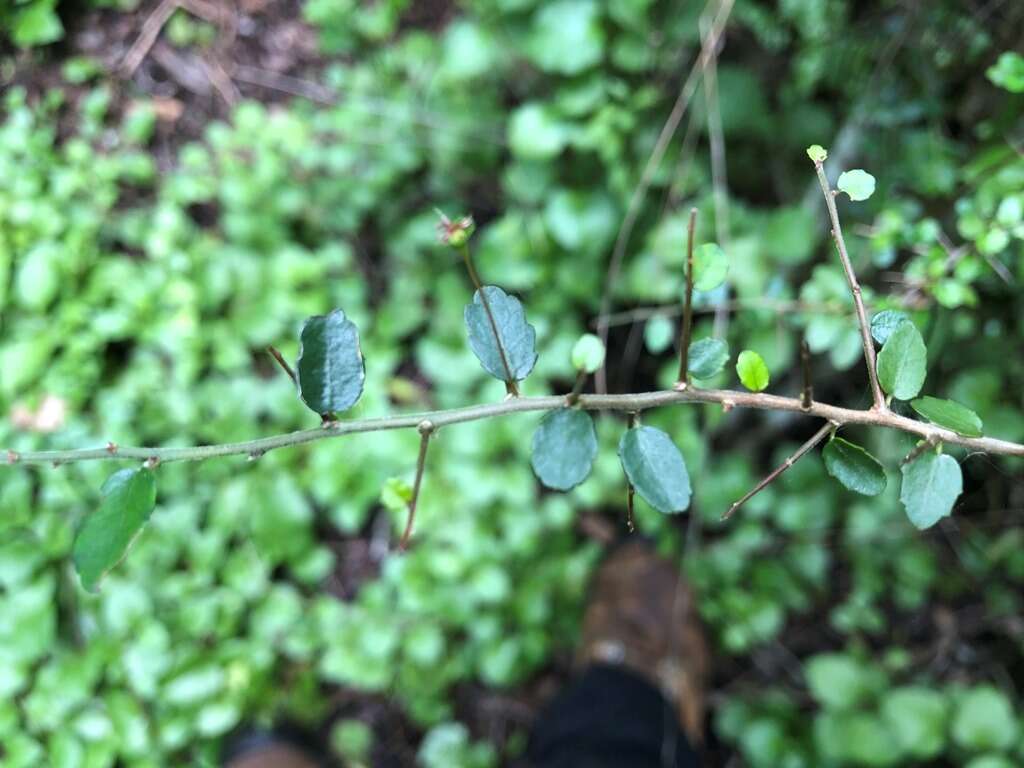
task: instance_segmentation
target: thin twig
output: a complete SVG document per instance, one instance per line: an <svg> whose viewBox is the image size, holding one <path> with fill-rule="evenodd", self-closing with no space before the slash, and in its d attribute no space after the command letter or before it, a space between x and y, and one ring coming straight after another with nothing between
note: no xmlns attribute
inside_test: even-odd
<svg viewBox="0 0 1024 768"><path fill-rule="evenodd" d="M900 461L900 466L903 466L915 460L929 448L934 448L938 443L938 441L931 438L926 438L921 441Z"/></svg>
<svg viewBox="0 0 1024 768"><path fill-rule="evenodd" d="M722 516L722 520L727 520L741 506L775 480L818 444L832 431L838 426L831 422L827 423L802 445L778 467L771 472L739 500L733 503L730 507Z"/></svg>
<svg viewBox="0 0 1024 768"><path fill-rule="evenodd" d="M687 253L685 277L685 290L683 306L683 318L680 337L680 367L677 382L682 385L686 385L689 379L688 374L688 356L692 329L694 277L693 272L693 260L694 244L697 210L694 206L690 211L688 225Z"/></svg>
<svg viewBox="0 0 1024 768"><path fill-rule="evenodd" d="M568 406L572 406L576 404L588 378L588 373L584 370L580 370L577 375L577 377L573 388L566 398L566 402Z"/></svg>
<svg viewBox="0 0 1024 768"><path fill-rule="evenodd" d="M298 388L299 382L295 372L284 358L280 351L273 346L268 346L267 351L271 355Z"/></svg>
<svg viewBox="0 0 1024 768"><path fill-rule="evenodd" d="M519 396L517 383L511 369L497 325L491 309L490 304L474 266L468 245L463 244L460 248L467 270L477 292L494 335L496 345L506 376L506 385L508 393L513 396Z"/></svg>
<svg viewBox="0 0 1024 768"><path fill-rule="evenodd" d="M801 340L801 362L803 382L801 400L803 410L809 410L813 402L813 384L811 376L810 357L810 353L809 346L805 338Z"/></svg>
<svg viewBox="0 0 1024 768"><path fill-rule="evenodd" d="M717 63L722 41L718 42L703 68L704 95L710 151L716 241L723 247L726 253L730 252L731 242L729 220L729 202L726 157L717 79ZM729 312L720 305L716 307L712 334L717 338L722 338L727 334ZM700 19L702 40L707 38L709 25L706 12Z"/></svg>
<svg viewBox="0 0 1024 768"><path fill-rule="evenodd" d="M626 518L627 529L629 533L634 533L636 529L635 522L635 516L634 512L635 508L635 488L627 479L627 520Z"/></svg>
<svg viewBox="0 0 1024 768"><path fill-rule="evenodd" d="M699 81L698 77L715 47L731 11L734 0L724 0L702 45L700 53L693 65L682 87L675 103L660 133L639 181L632 195L615 243L606 276L597 324L598 335L606 346L608 334L607 316L610 310L613 290L618 278L627 243L640 213L643 201L678 126L686 112ZM603 365L596 373L596 389L602 395L606 390L606 369Z"/></svg>
<svg viewBox="0 0 1024 768"><path fill-rule="evenodd" d="M406 525L399 544L399 549L406 549L413 530L417 504L425 468L425 464L430 438L434 430L434 426L429 420L425 420L418 425L421 439L411 500L408 504L408 512Z"/></svg>
<svg viewBox="0 0 1024 768"><path fill-rule="evenodd" d="M437 428L517 413L549 411L565 407L565 395L509 398L500 402L444 410L329 423L319 427L239 442L185 447L141 447L119 446L116 456L111 455L104 444L95 448L21 452L0 448L0 455L7 454L7 464L43 464L55 462L67 463L96 460L157 458L161 461L204 460L217 457L257 453L314 442L343 435L416 428L426 419ZM731 411L736 408L802 413L841 425L855 424L887 428L984 453L1024 457L1024 445L989 437L965 437L947 429L888 411L880 412L874 409L852 409L816 402L806 411L800 399L761 393L691 387L682 391L666 390L642 393L609 395L585 394L580 396L576 406L586 410L628 412L689 403L713 403Z"/></svg>
<svg viewBox="0 0 1024 768"><path fill-rule="evenodd" d="M124 77L131 78L148 53L159 36L163 27L180 5L178 0L162 0L146 19L138 36L123 58L120 67Z"/></svg>
<svg viewBox="0 0 1024 768"><path fill-rule="evenodd" d="M628 533L634 533L636 529L635 522L635 488L627 476L627 505L626 509L627 515L626 520ZM639 417L637 412L633 411L628 414L628 428L632 429L637 426Z"/></svg>
<svg viewBox="0 0 1024 768"><path fill-rule="evenodd" d="M822 162L816 161L815 168L825 200L831 222L832 233L853 297L862 340L863 351L874 402L873 409L883 412L888 411L884 395L880 386L876 370L876 355L859 283L850 260L842 233L835 201L836 192L832 190L825 174Z"/></svg>

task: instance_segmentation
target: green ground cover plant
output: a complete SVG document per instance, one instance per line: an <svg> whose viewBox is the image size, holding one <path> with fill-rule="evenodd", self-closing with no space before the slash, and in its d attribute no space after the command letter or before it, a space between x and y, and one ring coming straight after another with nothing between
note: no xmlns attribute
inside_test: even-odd
<svg viewBox="0 0 1024 768"><path fill-rule="evenodd" d="M573 349L599 314L609 256L686 69L701 47L699 8L679 14L662 2L469 2L437 30L401 26L408 3L379 3L362 15L308 2L303 11L332 57L322 81L344 97L335 104L243 102L158 169L153 113L117 111L112 83L31 95L7 88L0 131L0 444L21 457L94 445L107 458L134 444L171 452L305 429L323 436L320 413L345 412L337 424L548 397L558 408L425 430L373 432L195 464L124 459L116 469L155 475L156 502L116 507L148 520L127 552L100 553L105 576L93 594L88 529L121 493L106 462L0 467L0 737L6 765L151 765L211 762L219 739L242 721L338 719L332 743L347 762L371 764L390 736L331 703L330 690L356 690L396 702L422 735L415 745L422 765L499 765L522 748L523 722L496 743L455 702L467 685L509 691L547 670L572 643L588 574L601 548L578 533L581 515L596 512L623 523L627 475L639 493L634 520L694 581L718 651L716 739L751 765L1015 765L1022 757L1021 701L1013 689L1015 630L1023 568L1019 464L892 432L855 425L826 440L720 524L722 514L801 448L820 426L805 416L800 341L806 338L814 403L876 404L862 359L869 343L887 407L927 433L1023 441L1019 316L1024 165L1012 142L1021 107L1014 62L995 29L955 3L937 3L916 19L881 3L878 18L930 31L867 87L886 38L849 3L734 4L717 76L717 111L729 165L726 230L710 167L715 108L702 85L650 182L609 300L607 361ZM624 419L589 417L593 375L604 367L609 392L672 391L681 367L693 377L678 399L739 384L798 401L795 411L758 419L715 402L649 410L632 430ZM502 363L485 313L478 309L460 251L438 246L435 209L474 213L473 264L533 329L535 354ZM340 308L359 332L360 376L349 343L338 376L324 374L325 351L302 398L265 350L274 346L301 376L310 358L302 322ZM831 241L813 161L839 186L846 247L861 282L869 339ZM673 446L690 479L686 489L649 482L642 457L654 431ZM689 360L680 366L677 319L685 305L689 208L698 208L696 249ZM407 551L397 551L413 498L418 512ZM875 174L873 194L858 176L837 181L857 164ZM362 542L379 552L351 576ZM846 130L861 134L852 151L830 138ZM827 144L831 159L806 156L812 143ZM509 378L521 400L504 401Z"/></svg>

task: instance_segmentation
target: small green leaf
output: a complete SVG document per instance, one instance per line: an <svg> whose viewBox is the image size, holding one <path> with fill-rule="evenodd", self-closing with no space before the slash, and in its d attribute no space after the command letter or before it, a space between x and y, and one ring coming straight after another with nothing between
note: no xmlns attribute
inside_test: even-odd
<svg viewBox="0 0 1024 768"><path fill-rule="evenodd" d="M301 346L297 363L297 373L301 398L310 409L320 415L346 411L357 402L362 393L365 375L357 328L345 315L342 310L338 309L326 315L313 316L307 319L300 333Z"/></svg>
<svg viewBox="0 0 1024 768"><path fill-rule="evenodd" d="M572 348L571 359L573 367L578 371L584 371L591 374L601 368L605 358L605 346L598 336L591 334L583 334Z"/></svg>
<svg viewBox="0 0 1024 768"><path fill-rule="evenodd" d="M413 489L411 485L402 478L392 477L387 479L381 489L380 500L381 504L387 509L394 512L402 512L406 511L407 507L413 496Z"/></svg>
<svg viewBox="0 0 1024 768"><path fill-rule="evenodd" d="M154 472L147 468L121 470L108 477L101 489L102 498L99 508L87 515L75 537L72 553L73 562L85 589L95 591L100 579L123 558L135 537L148 519L155 505L156 489Z"/></svg>
<svg viewBox="0 0 1024 768"><path fill-rule="evenodd" d="M683 458L669 436L661 430L647 426L628 429L621 438L618 451L623 468L631 485L652 507L665 514L678 513L688 508L691 494L689 477Z"/></svg>
<svg viewBox="0 0 1024 768"><path fill-rule="evenodd" d="M917 396L925 380L927 369L927 351L922 338L915 325L908 322L898 325L890 334L878 355L877 362L877 371L880 384L887 394L901 400L909 400Z"/></svg>
<svg viewBox="0 0 1024 768"><path fill-rule="evenodd" d="M1014 51L1003 51L995 63L986 70L986 75L992 83L1012 93L1024 93L1024 56Z"/></svg>
<svg viewBox="0 0 1024 768"><path fill-rule="evenodd" d="M712 338L706 338L694 342L690 345L687 362L688 372L697 379L707 379L719 373L728 361L729 357L728 345L724 340Z"/></svg>
<svg viewBox="0 0 1024 768"><path fill-rule="evenodd" d="M23 48L50 43L60 39L64 33L64 28L55 7L55 2L38 1L18 4L13 3L5 7L5 15L10 14L12 18L4 20L11 24L9 31L11 38L16 45Z"/></svg>
<svg viewBox="0 0 1024 768"><path fill-rule="evenodd" d="M910 405L918 414L936 425L941 426L968 437L980 437L983 432L983 425L979 416L972 410L954 401L925 396L911 401Z"/></svg>
<svg viewBox="0 0 1024 768"><path fill-rule="evenodd" d="M837 182L838 189L848 194L852 201L862 201L871 197L875 190L876 182L872 175L860 169L855 169L842 173Z"/></svg>
<svg viewBox="0 0 1024 768"><path fill-rule="evenodd" d="M518 381L526 378L535 365L537 358L535 347L535 329L526 320L523 308L518 299L505 293L502 289L494 286L484 286L483 290L488 300L513 377ZM497 379L505 381L507 376L491 325L477 291L474 295L473 303L466 305L464 319L467 328L470 347L486 371Z"/></svg>
<svg viewBox="0 0 1024 768"><path fill-rule="evenodd" d="M893 689L885 693L881 703L881 715L902 749L918 760L932 759L940 754L946 742L949 716L949 707L947 698L944 694L926 687L909 686Z"/></svg>
<svg viewBox="0 0 1024 768"><path fill-rule="evenodd" d="M729 264L725 254L721 247L714 243L707 243L696 248L694 252L694 288L701 291L710 291L722 284L727 276Z"/></svg>
<svg viewBox="0 0 1024 768"><path fill-rule="evenodd" d="M954 741L963 748L976 751L987 750L1006 750L1017 741L1019 729L1012 702L1003 692L991 685L980 685L967 692L959 702L952 726L952 733Z"/></svg>
<svg viewBox="0 0 1024 768"><path fill-rule="evenodd" d="M871 321L871 335L878 344L884 345L894 330L903 323L910 322L910 318L906 313L895 310L886 310L875 314Z"/></svg>
<svg viewBox="0 0 1024 768"><path fill-rule="evenodd" d="M872 697L877 680L869 671L864 663L851 655L842 653L822 653L809 658L804 665L804 673L811 696L827 710L851 710Z"/></svg>
<svg viewBox="0 0 1024 768"><path fill-rule="evenodd" d="M755 392L763 391L770 382L770 373L765 363L759 354L751 350L743 350L737 358L736 370L742 384L748 389Z"/></svg>
<svg viewBox="0 0 1024 768"><path fill-rule="evenodd" d="M667 349L672 343L675 333L674 324L670 319L662 315L657 315L648 319L644 328L644 339L647 350L652 354L659 354Z"/></svg>
<svg viewBox="0 0 1024 768"><path fill-rule="evenodd" d="M912 524L922 530L932 526L941 518L949 515L957 498L962 491L962 475L960 467L956 460L950 456L929 451L902 467L903 480L900 495L900 499Z"/></svg>
<svg viewBox="0 0 1024 768"><path fill-rule="evenodd" d="M827 158L828 154L826 149L820 145L814 144L808 147L806 151L808 156L813 162L818 163L824 162Z"/></svg>
<svg viewBox="0 0 1024 768"><path fill-rule="evenodd" d="M597 438L592 419L588 413L577 409L565 408L550 412L544 418L533 435L531 461L534 472L544 485L555 490L568 491L584 481L589 474L598 450Z"/></svg>
<svg viewBox="0 0 1024 768"><path fill-rule="evenodd" d="M823 458L827 471L849 490L868 496L878 495L886 488L887 478L883 467L870 453L860 446L837 437L830 440L823 449Z"/></svg>

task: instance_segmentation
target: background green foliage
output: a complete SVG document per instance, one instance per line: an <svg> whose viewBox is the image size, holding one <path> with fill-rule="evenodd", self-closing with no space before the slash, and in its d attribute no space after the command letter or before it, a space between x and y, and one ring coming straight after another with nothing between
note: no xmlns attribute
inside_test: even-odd
<svg viewBox="0 0 1024 768"><path fill-rule="evenodd" d="M699 6L647 0L472 0L431 30L404 21L410 2L307 2L302 9L329 61L320 78L340 95L336 105L244 103L165 159L155 153L153 109L119 110L119 85L101 78L85 90L6 88L0 127L0 444L17 448L225 442L316 424L263 350L273 343L294 361L301 320L340 306L360 328L367 382L354 416L501 399L504 387L483 372L465 341L461 315L472 291L453 252L435 245L435 208L477 216L477 262L484 279L519 295L537 332L538 362L524 393L565 392L572 383L571 346L597 312L611 242L699 39ZM371 692L397 702L422 734L418 759L426 766L492 766L522 745L521 735L493 744L457 703L459 690L515 686L559 665L574 639L587 577L600 549L579 533L585 510L620 520L625 487L615 451L624 425L601 417L594 474L569 496L543 493L530 472L528 435L540 417L520 416L446 429L433 439L414 546L403 556L386 552L402 519L401 484L412 480L418 436L376 433L272 453L251 464L230 460L160 467L158 508L129 555L92 596L81 590L69 565L72 534L111 467L87 464L0 473L0 737L6 765L157 766L211 759L219 738L240 722L288 716L313 724L354 714L331 702L334 690ZM702 93L693 101L694 143L673 142L641 214L614 297L618 308L676 309L682 284L687 209L699 206L698 239L724 245L732 299L743 306L727 327L730 350L757 349L772 373L771 392L799 391L794 354L803 333L815 354L817 398L859 405L869 403L849 294L832 250L805 147L825 143L837 170L855 161L879 181L870 202L839 205L871 310L906 309L929 345L929 393L968 404L996 437L1024 440L1022 313L1024 207L1019 56L1005 53L1022 12L1003 6L993 20L956 1L908 10L894 3L738 0L717 77L730 187L728 236L716 231ZM715 747L755 766L905 765L932 759L989 768L1022 760L1021 698L1007 681L1019 676L1024 545L1020 465L961 454L966 493L951 526L921 535L904 519L894 470L910 439L849 430L889 468L887 490L871 500L841 490L812 454L720 527L719 514L809 435L803 421L691 407L644 416L681 447L694 482L692 508L680 522L638 503L638 527L680 560L695 585L717 650ZM676 376L671 329L661 316L614 328L609 355L613 391L668 386ZM342 718L331 744L356 764L395 736ZM37 408L49 394L66 401L68 420L52 435L14 426L12 407ZM52 10L53 4L0 5L0 19ZM15 43L44 43L58 34L35 36L11 27ZM711 335L711 317L702 313L694 338ZM722 288L697 295L703 306L726 297ZM709 383L737 385L731 365Z"/></svg>

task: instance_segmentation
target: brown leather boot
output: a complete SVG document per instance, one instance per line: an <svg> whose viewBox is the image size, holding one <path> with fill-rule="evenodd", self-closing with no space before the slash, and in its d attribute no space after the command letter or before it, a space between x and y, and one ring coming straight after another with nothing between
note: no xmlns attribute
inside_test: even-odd
<svg viewBox="0 0 1024 768"><path fill-rule="evenodd" d="M312 760L303 752L289 745L269 745L264 748L235 758L226 764L226 768L320 768L321 764Z"/></svg>
<svg viewBox="0 0 1024 768"><path fill-rule="evenodd" d="M606 557L593 577L576 662L581 667L591 663L618 664L638 673L659 687L665 697L677 707L682 728L693 745L703 744L705 698L709 664L709 654L691 589L682 581L681 572L676 566L658 556L650 544L640 539L634 539L613 549Z"/></svg>
<svg viewBox="0 0 1024 768"><path fill-rule="evenodd" d="M225 768L323 768L328 764L319 756L320 750L308 743L305 735L288 728L283 728L279 731L239 733L228 742L221 757L221 765Z"/></svg>

